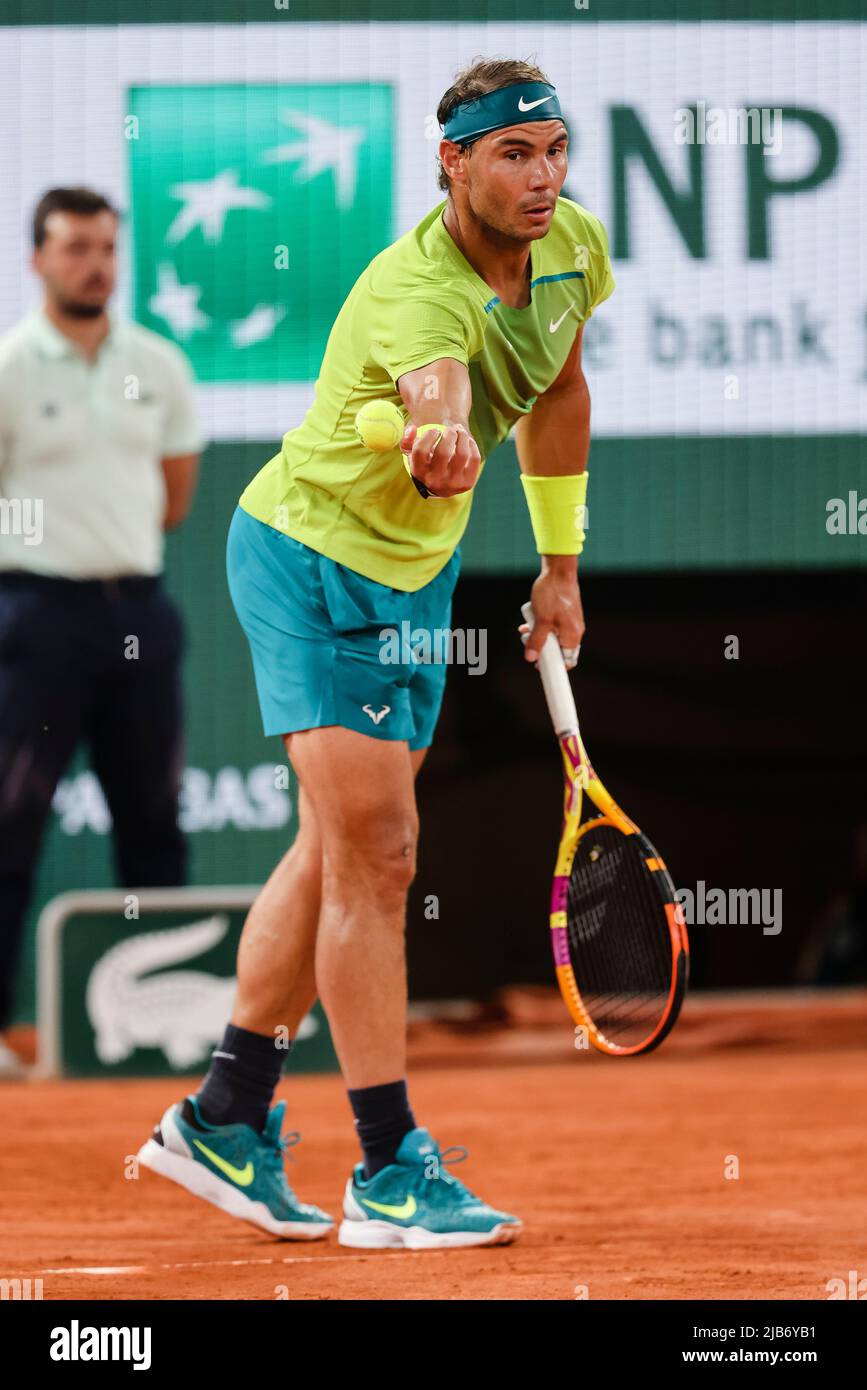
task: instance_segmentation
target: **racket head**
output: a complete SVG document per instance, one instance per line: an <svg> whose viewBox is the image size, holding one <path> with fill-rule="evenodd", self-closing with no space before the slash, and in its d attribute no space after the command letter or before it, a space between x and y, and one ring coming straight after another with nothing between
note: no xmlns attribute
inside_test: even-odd
<svg viewBox="0 0 867 1390"><path fill-rule="evenodd" d="M555 967L561 992L575 1024L585 1029L591 1045L611 1056L633 1056L651 1051L662 1042L676 1022L688 985L689 949L684 920L667 867L649 840L613 801L591 767L579 735L561 737L566 777L563 830L552 890L550 920Z"/></svg>

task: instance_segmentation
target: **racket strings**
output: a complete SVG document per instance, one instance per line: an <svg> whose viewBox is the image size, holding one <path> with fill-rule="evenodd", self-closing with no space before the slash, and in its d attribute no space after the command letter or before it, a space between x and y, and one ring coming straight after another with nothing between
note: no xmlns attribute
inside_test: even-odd
<svg viewBox="0 0 867 1390"><path fill-rule="evenodd" d="M626 1047L642 1042L653 1032L665 1010L671 985L672 953L664 901L645 862L654 852L642 835L625 836L613 826L604 825L585 832L577 847L567 891L567 935L571 964L585 1009L598 1029L611 1041Z"/></svg>

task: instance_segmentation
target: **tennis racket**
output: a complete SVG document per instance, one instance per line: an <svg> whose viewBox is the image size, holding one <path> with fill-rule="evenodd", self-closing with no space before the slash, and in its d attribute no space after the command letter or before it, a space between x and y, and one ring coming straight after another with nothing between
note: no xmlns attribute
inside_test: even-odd
<svg viewBox="0 0 867 1390"><path fill-rule="evenodd" d="M559 643L552 632L539 655L538 667L564 764L565 792L561 839L554 874L550 911L553 954L560 990L574 1023L584 1028L594 1048L614 1056L638 1055L656 1048L669 1033L678 1016L687 987L689 950L682 910L675 900L675 888L660 855L639 828L618 806L599 779L590 762L580 732L574 699ZM528 602L521 609L530 630L533 626L532 607Z"/></svg>

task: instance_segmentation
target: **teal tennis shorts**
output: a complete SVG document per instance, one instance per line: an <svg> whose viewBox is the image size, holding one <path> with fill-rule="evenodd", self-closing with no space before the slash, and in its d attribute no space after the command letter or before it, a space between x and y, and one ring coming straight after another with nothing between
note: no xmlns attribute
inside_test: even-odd
<svg viewBox="0 0 867 1390"><path fill-rule="evenodd" d="M413 751L431 744L443 697L448 663L416 659L426 648L412 633L449 630L451 621L451 602L460 567L459 549L435 578L414 593L381 585L265 524L238 507L230 526L227 549L228 584L236 613L249 641L265 735L272 736L336 724L387 741L407 741ZM427 652L438 651L433 636Z"/></svg>

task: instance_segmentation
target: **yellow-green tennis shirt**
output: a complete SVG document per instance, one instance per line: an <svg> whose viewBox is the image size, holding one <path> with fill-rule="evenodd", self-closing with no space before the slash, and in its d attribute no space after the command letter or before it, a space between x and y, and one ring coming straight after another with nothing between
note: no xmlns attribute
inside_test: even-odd
<svg viewBox="0 0 867 1390"><path fill-rule="evenodd" d="M314 401L301 424L284 436L282 449L254 478L240 498L242 508L258 519L377 582L414 592L438 575L457 547L469 520L473 492L441 500L421 498L410 481L399 449L374 455L361 444L354 429L355 414L367 400L386 399L403 406L396 384L401 375L446 356L458 360L469 368L473 401L469 424L483 461L561 372L579 326L614 289L606 233L599 219L571 200L560 197L547 236L531 243L531 303L523 310L505 306L467 261L443 225L443 200L417 226L374 258L353 286L332 327L316 385Z"/></svg>

